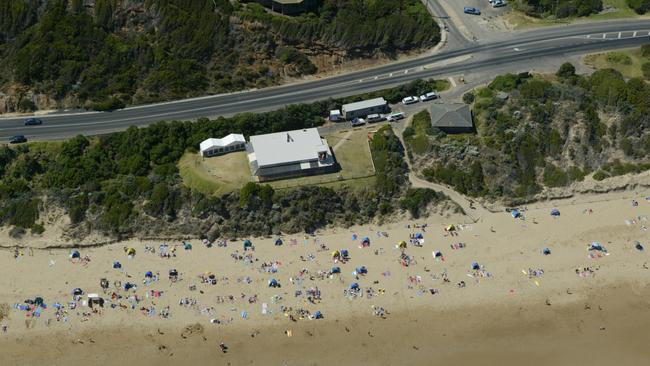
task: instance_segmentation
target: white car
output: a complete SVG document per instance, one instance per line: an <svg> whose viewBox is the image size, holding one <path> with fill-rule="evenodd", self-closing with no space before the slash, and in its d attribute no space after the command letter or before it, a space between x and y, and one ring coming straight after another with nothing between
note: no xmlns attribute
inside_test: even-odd
<svg viewBox="0 0 650 366"><path fill-rule="evenodd" d="M351 125L354 127L363 125L367 122L362 118L355 118L351 121Z"/></svg>
<svg viewBox="0 0 650 366"><path fill-rule="evenodd" d="M416 103L420 100L415 96L411 96L403 98L402 103L407 105L410 104Z"/></svg>
<svg viewBox="0 0 650 366"><path fill-rule="evenodd" d="M394 122L398 120L403 119L405 118L405 114L402 112L395 112L397 113L393 113L388 116L387 119L390 122Z"/></svg>
<svg viewBox="0 0 650 366"><path fill-rule="evenodd" d="M435 91L433 91L420 96L419 98L421 102L432 100L438 98L438 93Z"/></svg>
<svg viewBox="0 0 650 366"><path fill-rule="evenodd" d="M504 0L489 0L489 1L494 8L498 7L502 7L507 5L507 2Z"/></svg>

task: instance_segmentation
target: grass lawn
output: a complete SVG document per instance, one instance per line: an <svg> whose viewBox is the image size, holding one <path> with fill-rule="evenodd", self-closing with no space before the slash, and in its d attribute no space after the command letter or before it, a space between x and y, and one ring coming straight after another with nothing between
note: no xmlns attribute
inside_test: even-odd
<svg viewBox="0 0 650 366"><path fill-rule="evenodd" d="M271 185L274 189L283 189L306 185L322 185L333 188L346 186L351 187L366 187L374 183L374 170L367 138L368 132L377 129L379 125L373 125L368 127L338 132L325 136L341 168L340 172L273 181L263 183ZM247 157L245 152L237 152L204 159L197 154L187 152L181 159L178 166L184 184L188 187L206 194L222 195L229 192L240 189L244 184L251 181L251 175Z"/></svg>
<svg viewBox="0 0 650 366"><path fill-rule="evenodd" d="M650 62L650 58L642 57L640 48L634 48L604 53L593 54L585 56L584 61L586 65L596 69L612 68L622 73L624 77L628 78L639 77L643 78L643 75L641 67L643 63Z"/></svg>
<svg viewBox="0 0 650 366"><path fill-rule="evenodd" d="M611 20L615 19L641 17L626 5L626 0L603 0L603 9L615 8L615 11L605 11L598 14L593 14L586 17L574 17L558 19L543 19L531 17L526 15L522 12L514 9L505 15L504 16L506 21L516 29L521 29L548 26L571 23L575 21L579 21L583 20L587 21L592 20Z"/></svg>
<svg viewBox="0 0 650 366"><path fill-rule="evenodd" d="M334 173L287 179L272 182L268 182L273 188L278 189L288 188L305 185L322 185L334 188L343 186L358 187L363 187L368 185L374 183L374 179L368 178L374 176L375 172L371 157L367 136L369 132L378 128L378 124L356 129L337 132L327 136L324 136L333 150L335 157L342 169L338 172Z"/></svg>
<svg viewBox="0 0 650 366"><path fill-rule="evenodd" d="M185 185L190 188L197 190L205 194L209 194L222 195L241 188L246 183L251 181L251 175L246 154L244 151L239 151L220 156L203 159L200 155L192 153L186 153L181 159L179 163L179 171Z"/></svg>

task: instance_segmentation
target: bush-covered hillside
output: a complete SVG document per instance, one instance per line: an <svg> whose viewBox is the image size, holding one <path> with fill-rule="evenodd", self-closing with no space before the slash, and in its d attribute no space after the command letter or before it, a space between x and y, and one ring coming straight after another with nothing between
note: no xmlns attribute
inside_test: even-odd
<svg viewBox="0 0 650 366"><path fill-rule="evenodd" d="M402 51L432 46L439 41L439 29L419 0L350 1L319 0L317 12L294 17L287 17L271 13L258 4L244 4L228 0L51 0L43 1L21 0L0 0L0 89L12 97L3 103L4 112L42 107L89 107L99 109L119 108L125 104L139 103L273 85L288 77L313 73L318 70L317 62L330 66L352 58L364 57L381 53L390 55Z"/></svg>
<svg viewBox="0 0 650 366"><path fill-rule="evenodd" d="M439 204L446 198L427 190L408 191L407 169L404 159L404 150L399 140L388 126L378 131L371 142L372 156L377 173L375 183L361 189L343 188L335 190L317 186L275 191L269 186L249 184L237 192L218 197L191 191L183 186L176 166L185 151L196 151L200 142L209 137L220 137L232 132L248 135L320 126L328 110L341 105L343 100L329 100L308 105L293 105L277 111L261 114L242 114L235 117L193 122L163 122L141 129L133 127L126 131L93 138L78 136L64 142L36 143L0 147L0 226L14 226L16 236L28 228L35 233L40 231L50 213L68 216L71 224L65 228L68 236L79 239L94 233L102 233L113 237L181 235L209 236L234 235L265 235L277 232L311 231L331 224L348 225L364 223L378 216L391 214L400 209L408 210L415 216L423 214L429 203ZM382 92L384 97L399 96L430 84L420 81Z"/></svg>
<svg viewBox="0 0 650 366"><path fill-rule="evenodd" d="M603 4L602 0L517 0L516 6L525 12L526 14L537 17L550 17L565 18L575 16L586 16L591 14L600 12L603 8Z"/></svg>
<svg viewBox="0 0 650 366"><path fill-rule="evenodd" d="M640 79L625 80L617 71L609 69L598 70L591 76L577 76L572 65L564 64L555 77L510 74L497 77L488 87L477 90L474 96L473 108L477 135L447 135L431 130L423 152L413 147L409 150L422 152L417 157L424 166L421 172L427 179L451 185L461 192L473 196L508 197L530 197L545 188L566 186L591 174L597 179L650 169L650 84ZM422 136L414 129L412 136ZM508 99L504 100L504 93L508 93Z"/></svg>

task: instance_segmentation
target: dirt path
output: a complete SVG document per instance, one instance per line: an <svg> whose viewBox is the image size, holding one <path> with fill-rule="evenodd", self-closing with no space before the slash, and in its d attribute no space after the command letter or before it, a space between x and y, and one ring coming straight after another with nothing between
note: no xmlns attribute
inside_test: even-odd
<svg viewBox="0 0 650 366"><path fill-rule="evenodd" d="M407 153L405 153L405 157L409 170L409 180L414 188L428 188L446 195L451 200L458 204L464 211L467 216L475 223L480 221L490 213L488 210L479 203L467 197L447 186L440 184L427 181L417 176L417 175L413 170L410 159ZM412 120L412 115L402 123L394 125L394 129L406 151L406 145L403 138L403 130L411 124Z"/></svg>

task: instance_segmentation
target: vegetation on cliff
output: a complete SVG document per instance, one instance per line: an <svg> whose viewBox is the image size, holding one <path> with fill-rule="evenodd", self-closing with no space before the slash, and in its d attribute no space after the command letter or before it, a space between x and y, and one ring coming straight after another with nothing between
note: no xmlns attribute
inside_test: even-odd
<svg viewBox="0 0 650 366"><path fill-rule="evenodd" d="M369 56L379 52L388 54L431 46L440 41L439 29L419 0L354 1L320 0L317 12L289 18L269 12L257 4L242 4L225 0L95 0L90 7L82 0L52 0L46 1L0 0L0 81L3 91L20 89L14 109L34 109L34 101L27 96L26 90L47 95L62 106L95 108L101 110L119 108L125 105L237 90L252 87L263 87L276 84L286 77L315 73L317 68L309 57L339 53L343 59Z"/></svg>

